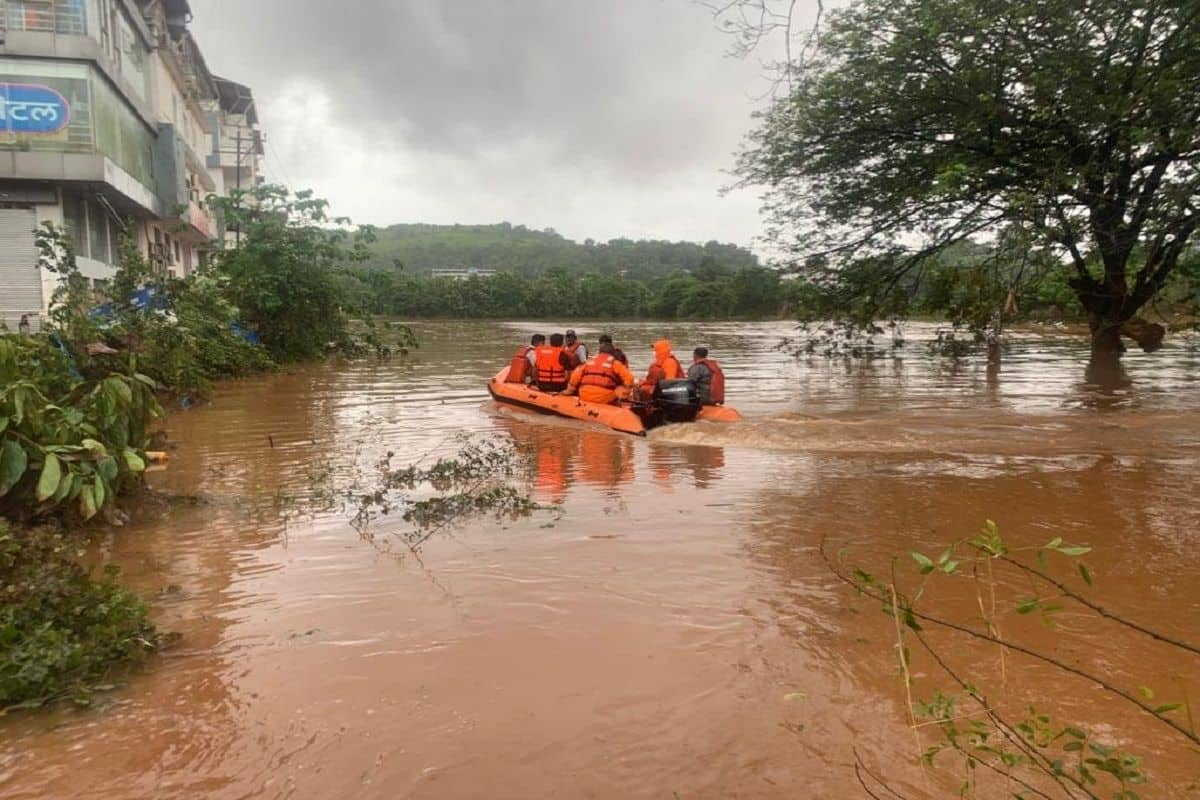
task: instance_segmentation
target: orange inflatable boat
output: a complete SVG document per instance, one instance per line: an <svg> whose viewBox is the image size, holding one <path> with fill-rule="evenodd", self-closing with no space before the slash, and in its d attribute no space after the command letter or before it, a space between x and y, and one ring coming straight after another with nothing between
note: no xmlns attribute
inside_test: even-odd
<svg viewBox="0 0 1200 800"><path fill-rule="evenodd" d="M604 425L618 431L644 436L648 429L655 426L655 419L644 417L635 410L632 404L604 405L582 401L576 396L567 396L545 393L530 385L506 382L509 367L505 366L488 384L488 391L496 401L537 411ZM734 422L743 419L735 409L724 406L702 406L695 420L719 422Z"/></svg>

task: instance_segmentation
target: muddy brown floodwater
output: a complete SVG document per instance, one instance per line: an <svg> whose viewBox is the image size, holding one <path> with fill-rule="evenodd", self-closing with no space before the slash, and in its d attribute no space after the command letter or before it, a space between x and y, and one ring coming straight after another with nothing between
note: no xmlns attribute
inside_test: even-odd
<svg viewBox="0 0 1200 800"><path fill-rule="evenodd" d="M1177 339L1157 355L1130 354L1125 386L1089 386L1081 344L1064 336L1015 335L1002 373L932 361L917 341L931 332L914 325L902 356L865 365L793 360L774 350L787 325L678 325L667 330L682 352L703 341L729 370L731 402L748 416L743 425L683 425L638 439L493 405L483 385L532 326L449 322L418 326L424 345L412 362L333 364L302 368L222 386L210 406L172 413L165 424L178 450L156 487L199 499L103 539L102 550L153 603L161 627L181 633L181 644L87 710L64 709L0 719L0 795L6 798L654 798L859 797L853 751L910 797L955 796L957 778L919 770L894 654L891 620L835 580L817 551L822 539L876 564L970 534L991 516L1013 540L1038 544L1056 535L1097 548L1090 558L1104 604L1177 636L1200 639L1200 361L1193 344ZM462 431L513 440L537 450L536 496L565 510L509 524L470 523L428 543L421 564L382 553L357 535L341 512L295 513L321 471L341 476L390 448L399 462L451 450ZM1011 656L1006 665L1010 691L1066 719L1101 727L1116 742L1144 755L1151 778L1143 797L1190 797L1200 761L1162 728L1088 685ZM1100 671L1121 687L1154 686L1161 698L1200 701L1200 664L1116 629L1073 626L1084 615L1069 607L1060 633L1029 632L1068 661ZM608 325L640 368L661 326ZM942 643L966 667L991 675L996 653L949 637ZM931 665L915 659L917 695L950 686ZM599 327L575 324L590 341Z"/></svg>

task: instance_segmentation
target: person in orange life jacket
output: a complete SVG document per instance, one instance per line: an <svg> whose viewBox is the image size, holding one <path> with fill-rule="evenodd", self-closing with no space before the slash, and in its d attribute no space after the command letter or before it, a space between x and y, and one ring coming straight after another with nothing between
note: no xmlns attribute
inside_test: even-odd
<svg viewBox="0 0 1200 800"><path fill-rule="evenodd" d="M563 334L555 333L550 336L549 344L539 346L535 351L535 382L540 390L546 392L561 392L567 387L568 379L571 369L569 359L563 348L564 340Z"/></svg>
<svg viewBox="0 0 1200 800"><path fill-rule="evenodd" d="M670 340L663 339L655 342L653 346L655 358L641 384L642 394L648 398L653 395L659 381L679 379L684 377L684 370L672 351Z"/></svg>
<svg viewBox="0 0 1200 800"><path fill-rule="evenodd" d="M511 383L529 383L535 379L536 371L536 349L546 343L546 337L542 334L534 334L531 338L530 344L522 346L512 358L506 382Z"/></svg>
<svg viewBox="0 0 1200 800"><path fill-rule="evenodd" d="M573 329L568 329L565 334L565 338L564 351L568 356L571 362L571 369L573 370L577 368L588 360L589 356L587 348L585 344L577 338L576 333Z"/></svg>
<svg viewBox="0 0 1200 800"><path fill-rule="evenodd" d="M569 395L577 392L581 400L599 404L609 404L616 403L620 397L618 390L623 386L627 391L635 385L635 378L625 365L616 360L613 346L609 343L600 344L598 354L573 373L568 388L564 393Z"/></svg>
<svg viewBox="0 0 1200 800"><path fill-rule="evenodd" d="M697 386L702 404L707 405L722 405L724 401L725 385L725 376L719 364L714 360L709 358L707 347L697 347L694 352L694 360L687 373L687 378Z"/></svg>
<svg viewBox="0 0 1200 800"><path fill-rule="evenodd" d="M625 353L614 345L613 354L616 360L628 367L629 362ZM613 345L613 339L611 335L607 334L601 334L598 340L601 345L606 343L612 345Z"/></svg>

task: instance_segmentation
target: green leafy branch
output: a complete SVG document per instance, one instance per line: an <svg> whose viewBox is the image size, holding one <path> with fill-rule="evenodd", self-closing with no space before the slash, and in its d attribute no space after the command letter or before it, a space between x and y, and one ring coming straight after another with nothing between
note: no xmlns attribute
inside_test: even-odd
<svg viewBox="0 0 1200 800"><path fill-rule="evenodd" d="M18 337L0 336L0 512L16 517L37 517L68 510L84 522L113 507L119 493L139 482L146 467L144 452L150 422L163 413L154 395L155 382L142 374L111 374L97 381L78 381L66 385L65 391L53 378L44 380L39 368L39 345L23 342ZM57 389L63 393L52 401L46 393Z"/></svg>
<svg viewBox="0 0 1200 800"><path fill-rule="evenodd" d="M1049 797L1035 780L1025 781L1013 773L1019 769L1030 769L1057 784L1067 797L1084 796L1094 799L1098 776L1107 776L1119 786L1111 798L1133 800L1139 796L1133 787L1145 781L1138 758L1116 751L1076 726L1052 727L1047 716L1031 710L1027 718L1015 724L1008 722L970 681L960 676L923 635L927 626L940 628L997 646L1001 651L1024 655L1090 682L1149 715L1194 745L1200 743L1189 702L1156 703L1152 689L1142 686L1137 693L1119 687L1103 675L1066 663L1052 654L1003 637L998 629L1001 605L996 598L997 581L992 564L1013 568L1058 590L1057 596L1032 595L1014 598L1007 612L1017 616L1040 613L1046 625L1053 628L1063 600L1075 601L1105 618L1189 654L1199 653L1195 645L1127 619L1092 600L1046 571L1051 556L1067 560L1086 588L1094 587L1094 574L1082 559L1092 548L1055 537L1042 545L1015 547L1005 541L995 523L989 520L977 534L958 541L945 548L936 558L919 551L910 553L918 580L910 591L900 587L894 562L890 581L859 568L845 568L843 553L834 562L822 543L821 554L837 578L880 603L883 611L896 621L898 655L914 729L933 723L941 731L942 741L925 751L925 764L944 749L960 753L969 772L963 787L964 796L974 792L975 767L997 772L1022 785L1018 798ZM912 700L911 657L903 640L912 636L980 709L979 715L962 716L955 711L956 698L938 693L928 703ZM957 580L968 576L975 580L983 630L919 607L932 580ZM1172 715L1184 710L1188 721L1182 724ZM861 784L870 775L869 771L857 771ZM1062 751L1052 756L1045 752L1053 746ZM1021 557L1032 554L1036 567Z"/></svg>

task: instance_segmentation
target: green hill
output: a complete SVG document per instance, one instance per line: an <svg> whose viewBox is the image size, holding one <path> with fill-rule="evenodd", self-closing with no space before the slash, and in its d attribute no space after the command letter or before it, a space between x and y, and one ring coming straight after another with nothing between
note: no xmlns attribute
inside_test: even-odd
<svg viewBox="0 0 1200 800"><path fill-rule="evenodd" d="M535 231L522 226L502 223L494 225L449 225L403 224L377 229L378 240L372 248L373 256L365 265L370 268L390 268L399 259L408 274L425 275L438 268L473 268L535 276L557 267L580 273L595 273L642 278L661 277L680 270L695 271L707 257L731 271L759 267L757 256L738 246L711 241L706 244L645 240L614 239L602 244L589 239L582 244L565 238L551 229Z"/></svg>

